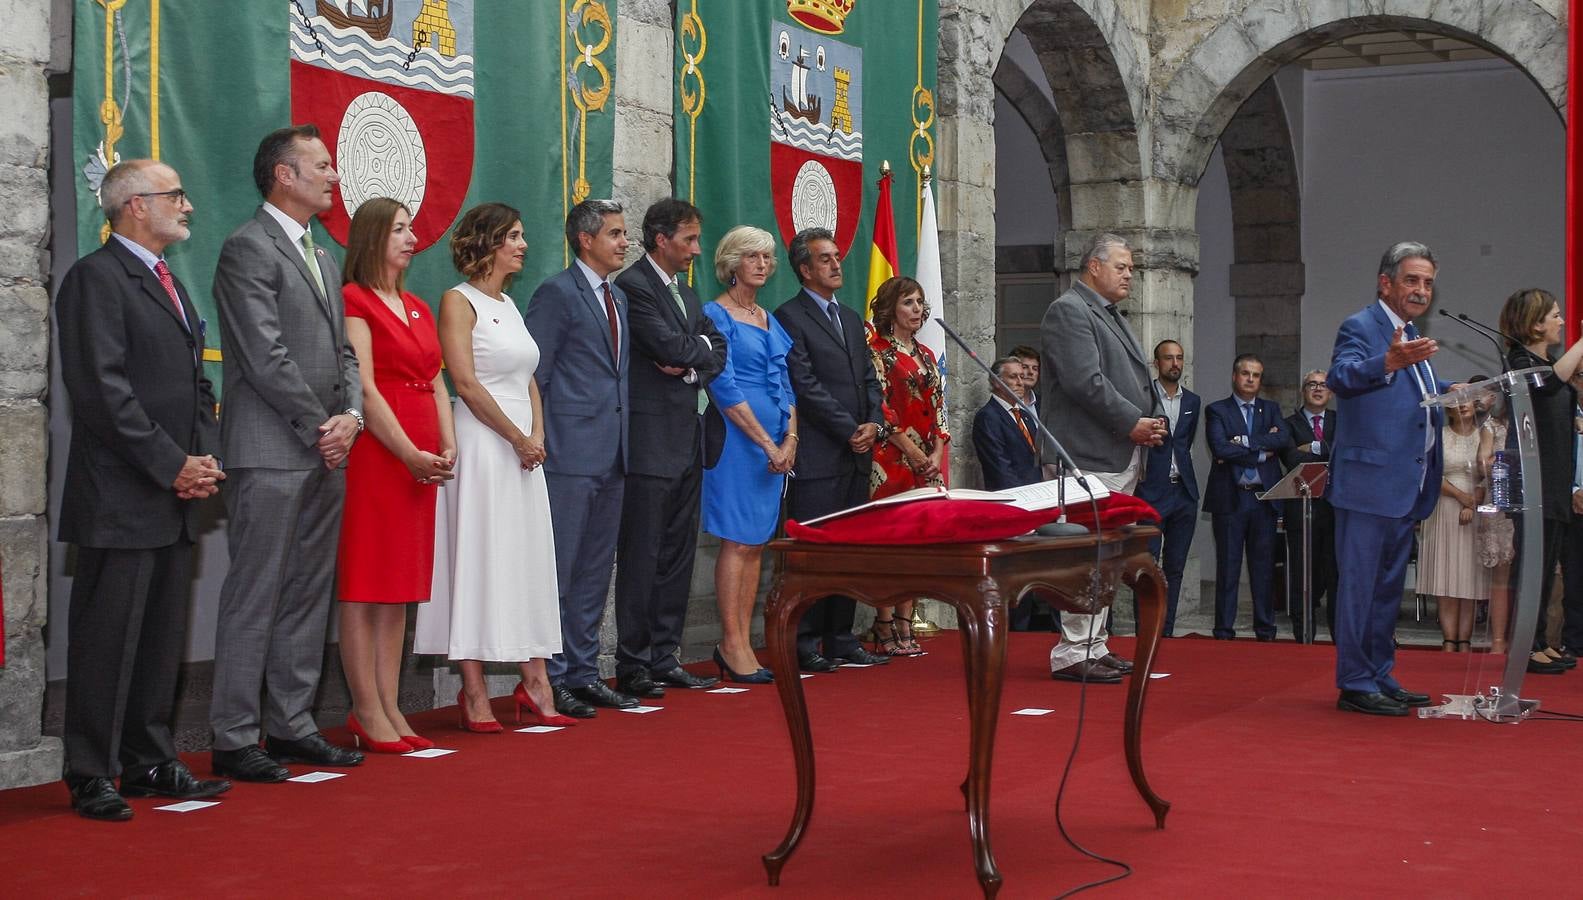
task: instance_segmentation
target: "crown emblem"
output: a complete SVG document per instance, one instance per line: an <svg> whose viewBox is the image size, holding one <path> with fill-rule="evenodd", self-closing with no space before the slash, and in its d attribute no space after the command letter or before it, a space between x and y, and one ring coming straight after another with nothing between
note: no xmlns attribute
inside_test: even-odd
<svg viewBox="0 0 1583 900"><path fill-rule="evenodd" d="M831 35L843 33L845 20L851 13L857 0L787 0L787 12L794 20L816 32Z"/></svg>

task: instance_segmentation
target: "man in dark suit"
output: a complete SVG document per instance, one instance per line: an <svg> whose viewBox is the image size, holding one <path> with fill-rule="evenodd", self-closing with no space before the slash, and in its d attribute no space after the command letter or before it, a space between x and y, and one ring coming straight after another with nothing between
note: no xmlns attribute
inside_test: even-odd
<svg viewBox="0 0 1583 900"><path fill-rule="evenodd" d="M346 337L339 265L314 242L309 221L332 205L338 175L314 125L277 129L262 140L254 158L253 177L265 203L223 243L212 285L222 332L224 409L220 433L229 480L226 492L230 565L219 599L211 721L215 773L253 782L282 782L290 775L281 762L304 762L324 766L356 766L363 754L329 744L319 732L313 715L333 594L347 455L363 426L361 386L356 355Z"/></svg>
<svg viewBox="0 0 1583 900"><path fill-rule="evenodd" d="M665 685L702 689L718 683L716 678L695 676L681 668L677 657L686 617L697 539L703 456L703 415L708 402L703 387L725 367L726 341L706 315L694 290L678 277L700 253L701 212L688 202L668 197L650 206L643 219L643 243L646 253L615 280L627 297L631 340L629 448L618 542L615 609L617 624L617 687L622 693L645 698L663 697Z"/></svg>
<svg viewBox="0 0 1583 900"><path fill-rule="evenodd" d="M142 158L119 163L106 174L98 196L113 230L107 243L71 266L56 299L63 381L71 402L72 432L58 538L78 546L69 617L65 728L65 777L74 810L88 819L126 820L134 813L122 797L155 795L187 800L214 796L231 788L227 780L197 780L178 758L170 727L186 628L197 502L214 494L225 477L212 453L219 446L213 389L202 368L204 327L184 287L174 279L162 255L166 247L189 237L188 215L193 211L174 169Z"/></svg>
<svg viewBox="0 0 1583 900"><path fill-rule="evenodd" d="M789 247L789 261L803 288L773 313L795 344L788 356L788 368L796 400L800 436L795 472L788 489L786 515L800 522L867 502L873 449L883 417L881 392L866 343L863 318L837 300L835 294L843 285L841 257L831 232L812 227L796 234ZM890 658L866 652L852 632L856 601L836 595L817 602L805 612L798 629L799 664L805 672L830 672L846 661L865 664L886 664Z"/></svg>
<svg viewBox="0 0 1583 900"><path fill-rule="evenodd" d="M1325 382L1337 398L1337 418L1348 426L1335 442L1328 494L1335 513L1338 568L1335 620L1338 709L1375 715L1407 716L1409 707L1429 705L1429 695L1405 690L1393 676L1395 630L1416 523L1428 517L1438 502L1443 466L1440 438L1442 411L1420 407L1423 398L1451 387L1437 380L1428 360L1438 349L1436 342L1419 335L1411 320L1429 311L1438 267L1429 248L1419 242L1399 242L1383 254L1376 279L1377 300L1342 322Z"/></svg>
<svg viewBox="0 0 1583 900"><path fill-rule="evenodd" d="M1145 447L1159 446L1166 430L1156 416L1157 399L1151 388L1145 352L1118 307L1130 297L1134 268L1132 251L1120 236L1103 232L1091 241L1081 260L1079 278L1049 306L1041 322L1041 414L1048 429L1062 442L1078 466L1112 491L1133 492L1141 478ZM1132 662L1110 652L1106 643L1107 609L1096 615L1061 614L1062 640L1051 650L1050 665L1053 679L1117 684L1132 668Z"/></svg>
<svg viewBox="0 0 1583 900"><path fill-rule="evenodd" d="M622 509L628 453L629 328L625 292L610 279L621 267L628 244L622 206L610 200L588 199L574 206L566 216L566 238L574 255L573 264L540 284L528 304L523 318L541 353L536 373L546 425L546 482L553 518L563 649L546 664L559 713L579 718L595 716L595 707L630 708L640 704L636 697L611 689L598 675L599 627L609 590Z"/></svg>
<svg viewBox="0 0 1583 900"><path fill-rule="evenodd" d="M1274 558L1276 513L1272 503L1259 500L1256 494L1276 484L1281 476L1278 453L1292 444L1277 404L1257 396L1262 383L1263 364L1255 354L1245 353L1234 359L1233 396L1212 403L1206 409L1206 436L1214 462L1207 484L1204 508L1211 513L1216 549L1216 605L1214 638L1228 640L1234 638L1240 576L1245 552L1253 604L1255 636L1260 641L1274 641L1276 632L1273 609Z"/></svg>
<svg viewBox="0 0 1583 900"><path fill-rule="evenodd" d="M1027 420L1027 415L1017 404L1021 398L1008 393L991 378L992 397L975 415L973 427L973 443L984 477L985 489L1000 490L1036 483L1043 479L1036 452L1038 440L1037 425ZM1010 387L1019 388L1025 378L1023 364L1015 357L1009 356L996 361L991 370Z"/></svg>
<svg viewBox="0 0 1583 900"><path fill-rule="evenodd" d="M1303 406L1285 419L1294 445L1280 454L1287 472L1303 463L1329 462L1336 434L1336 413L1327 409L1331 396L1324 370L1314 370L1304 374L1301 386ZM1335 629L1335 587L1337 575L1334 535L1334 511L1326 498L1310 500L1310 513L1313 527L1310 598L1316 610L1322 599L1326 601L1326 617L1332 636ZM1294 629L1300 640L1305 633L1306 613L1302 603L1303 515L1301 500L1289 500L1284 503L1287 543L1288 606Z"/></svg>
<svg viewBox="0 0 1583 900"><path fill-rule="evenodd" d="M1163 636L1174 637L1174 623L1185 564L1194 535L1198 516L1199 492L1191 452L1202 415L1202 402L1200 396L1181 386L1186 354L1179 342L1167 339L1155 345L1153 356L1157 377L1152 385L1167 427L1163 444L1149 449L1144 475L1136 495L1153 505L1160 516L1161 536L1151 541L1151 550L1161 562L1168 584L1168 600Z"/></svg>

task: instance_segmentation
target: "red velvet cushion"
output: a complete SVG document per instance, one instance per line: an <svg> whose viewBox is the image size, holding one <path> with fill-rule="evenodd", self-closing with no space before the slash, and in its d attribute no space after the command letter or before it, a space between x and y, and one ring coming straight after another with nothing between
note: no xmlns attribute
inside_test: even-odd
<svg viewBox="0 0 1583 900"><path fill-rule="evenodd" d="M1112 529L1136 523L1157 524L1160 520L1159 515L1149 503L1129 494L1112 491L1109 496L1100 500L1098 504L1102 529ZM1090 505L1086 502L1070 503L1066 510L1068 521L1093 529L1094 516Z"/></svg>
<svg viewBox="0 0 1583 900"><path fill-rule="evenodd" d="M948 500L940 499L875 507L841 518L809 527L788 519L786 525L788 537L818 543L880 544L888 545L980 542L1006 539L1028 533L1038 526L1055 520L1059 515L1059 509L1027 511L1007 503L977 500Z"/></svg>

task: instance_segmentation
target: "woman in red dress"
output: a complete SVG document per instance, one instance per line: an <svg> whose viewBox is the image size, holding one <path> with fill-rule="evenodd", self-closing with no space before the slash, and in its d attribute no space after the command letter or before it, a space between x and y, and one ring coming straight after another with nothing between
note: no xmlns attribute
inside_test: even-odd
<svg viewBox="0 0 1583 900"><path fill-rule="evenodd" d="M372 198L360 206L352 220L348 237L343 290L348 340L357 355L369 435L355 444L349 456L338 565L341 658L353 704L346 726L359 742L378 752L404 752L432 747L433 743L415 734L397 704L408 605L430 598L437 485L451 478L456 445L449 398L441 372L441 352L432 312L421 299L403 290L404 278L416 246L409 209L390 198Z"/></svg>
<svg viewBox="0 0 1583 900"><path fill-rule="evenodd" d="M927 486L945 486L944 455L950 439L944 414L941 376L932 350L915 340L917 333L929 319L929 309L920 284L913 279L899 276L887 280L879 288L872 304L872 329L869 340L872 361L881 385L885 421L874 449L870 494L876 499ZM874 625L876 651L902 656L915 656L924 652L913 637L911 627L913 602L907 600L894 608L878 608Z"/></svg>

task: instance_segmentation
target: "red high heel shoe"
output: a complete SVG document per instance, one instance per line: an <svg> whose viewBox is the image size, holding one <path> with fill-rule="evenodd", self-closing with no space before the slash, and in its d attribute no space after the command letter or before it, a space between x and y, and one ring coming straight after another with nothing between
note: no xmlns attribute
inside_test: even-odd
<svg viewBox="0 0 1583 900"><path fill-rule="evenodd" d="M486 734L503 732L503 726L497 721L492 720L486 721L470 721L467 717L465 698L465 691L459 691L457 698L459 721L459 728L469 732Z"/></svg>
<svg viewBox="0 0 1583 900"><path fill-rule="evenodd" d="M561 727L576 725L577 721L570 717L556 713L545 715L537 706L523 684L519 682L513 693L513 698L515 705L518 725L522 725L523 713L524 708L528 711L529 719L528 725L541 725Z"/></svg>
<svg viewBox="0 0 1583 900"><path fill-rule="evenodd" d="M349 715L346 725L347 729L354 738L354 745L359 746L366 745L367 749L373 752L382 753L404 754L412 751L415 748L404 740L399 739L395 741L376 741L369 737L367 733L356 718L355 713Z"/></svg>
<svg viewBox="0 0 1583 900"><path fill-rule="evenodd" d="M431 749L436 746L435 742L429 740L420 736L414 735L401 735L401 739L412 747L414 751Z"/></svg>

